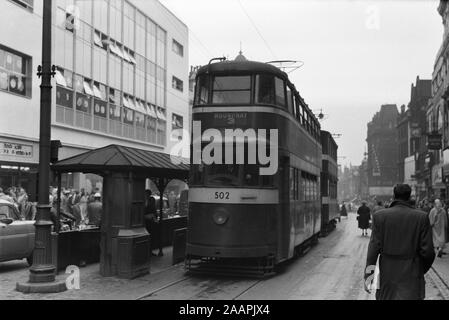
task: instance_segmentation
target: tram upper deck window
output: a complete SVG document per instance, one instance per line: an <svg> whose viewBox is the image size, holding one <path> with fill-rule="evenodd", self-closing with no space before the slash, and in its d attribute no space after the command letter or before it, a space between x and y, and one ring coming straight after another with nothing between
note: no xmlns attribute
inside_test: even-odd
<svg viewBox="0 0 449 320"><path fill-rule="evenodd" d="M292 96L292 92L290 88L288 86L287 88L287 103L288 109L291 114L294 114L294 106Z"/></svg>
<svg viewBox="0 0 449 320"><path fill-rule="evenodd" d="M256 80L256 103L271 104L275 105L275 95L274 76L268 75L257 75Z"/></svg>
<svg viewBox="0 0 449 320"><path fill-rule="evenodd" d="M195 104L199 105L208 103L209 87L209 77L207 76L199 76L197 80L197 87L195 100Z"/></svg>
<svg viewBox="0 0 449 320"><path fill-rule="evenodd" d="M285 87L284 81L279 78L276 77L275 80L275 85L276 103L277 105L285 107L286 106Z"/></svg>
<svg viewBox="0 0 449 320"><path fill-rule="evenodd" d="M251 101L251 76L215 76L213 84L213 91L212 104L249 104Z"/></svg>

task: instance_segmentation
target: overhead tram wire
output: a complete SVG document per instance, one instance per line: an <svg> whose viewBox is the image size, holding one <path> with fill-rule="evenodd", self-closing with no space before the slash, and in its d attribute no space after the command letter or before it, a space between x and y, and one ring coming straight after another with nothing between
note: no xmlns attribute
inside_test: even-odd
<svg viewBox="0 0 449 320"><path fill-rule="evenodd" d="M267 41L263 36L254 22L244 7L241 2L241 0L237 0L242 10L247 17L250 22L256 30L258 34L263 41L265 45L268 49L274 58L275 59L277 60L277 56L276 55L270 46Z"/></svg>

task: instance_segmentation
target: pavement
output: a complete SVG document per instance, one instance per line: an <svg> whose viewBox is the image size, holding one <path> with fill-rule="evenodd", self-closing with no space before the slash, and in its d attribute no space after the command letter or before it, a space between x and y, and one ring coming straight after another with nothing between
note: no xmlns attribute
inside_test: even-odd
<svg viewBox="0 0 449 320"><path fill-rule="evenodd" d="M25 294L15 291L16 282L27 282L29 277L29 269L25 260L0 263L0 300L106 300L133 300L147 293L149 289L159 287L170 281L174 281L175 279L183 274L184 263L172 266L172 247L167 247L163 249L164 257L151 256L150 274L131 280L121 279L114 277L102 277L99 272L100 267L98 263L90 265L80 268L80 288L66 291L61 293L53 294ZM61 271L56 279L64 281L69 275Z"/></svg>

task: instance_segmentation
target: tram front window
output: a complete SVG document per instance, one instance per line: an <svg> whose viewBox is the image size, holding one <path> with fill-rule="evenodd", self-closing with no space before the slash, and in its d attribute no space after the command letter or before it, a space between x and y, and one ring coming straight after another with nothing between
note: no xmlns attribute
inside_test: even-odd
<svg viewBox="0 0 449 320"><path fill-rule="evenodd" d="M240 186L239 175L239 165L218 165L214 164L207 167L207 172L205 184L208 185L231 186Z"/></svg>
<svg viewBox="0 0 449 320"><path fill-rule="evenodd" d="M270 75L257 75L256 80L256 99L257 103L270 104L275 104L275 91L274 76Z"/></svg>
<svg viewBox="0 0 449 320"><path fill-rule="evenodd" d="M214 79L213 87L213 91L212 104L249 104L251 101L251 76L216 76Z"/></svg>
<svg viewBox="0 0 449 320"><path fill-rule="evenodd" d="M195 104L199 105L208 103L209 87L209 77L207 76L200 76L197 81L197 87L195 100Z"/></svg>

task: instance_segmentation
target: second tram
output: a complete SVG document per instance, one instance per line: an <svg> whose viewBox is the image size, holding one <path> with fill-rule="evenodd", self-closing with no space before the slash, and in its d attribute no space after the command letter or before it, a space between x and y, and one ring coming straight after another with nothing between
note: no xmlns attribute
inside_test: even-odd
<svg viewBox="0 0 449 320"><path fill-rule="evenodd" d="M330 232L335 229L337 222L340 218L340 214L337 196L338 172L337 155L338 147L332 135L326 131L321 131L322 159L321 184L321 232L322 236L326 236Z"/></svg>

